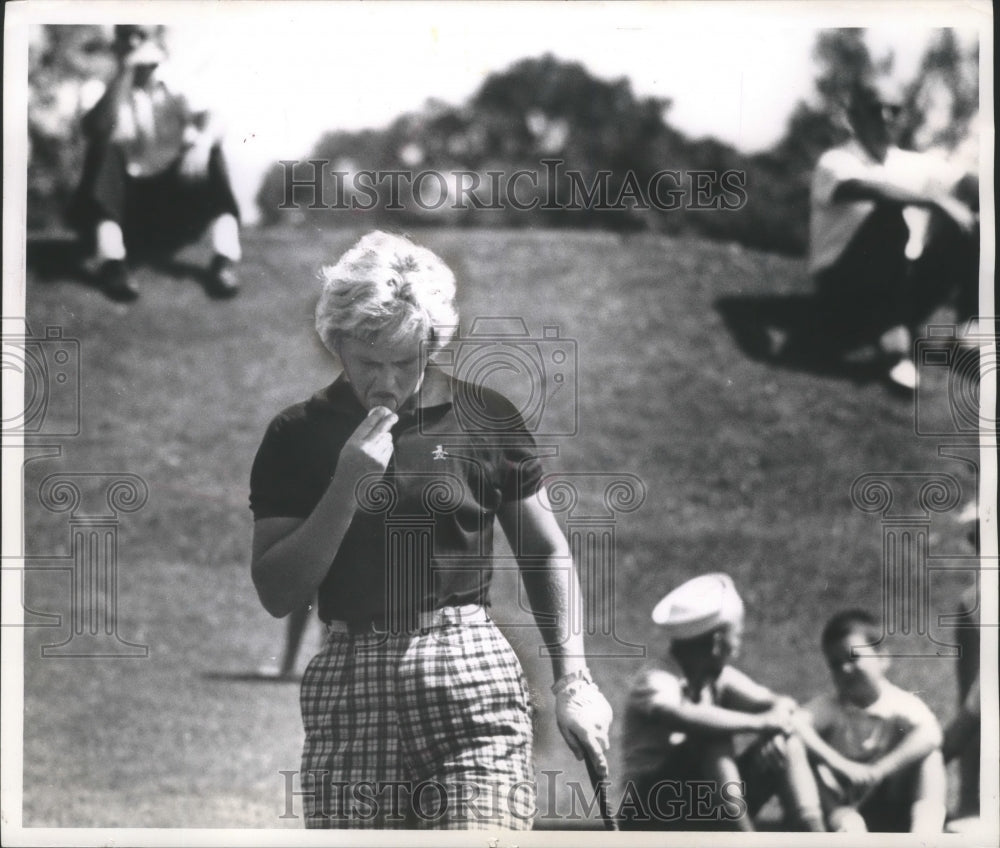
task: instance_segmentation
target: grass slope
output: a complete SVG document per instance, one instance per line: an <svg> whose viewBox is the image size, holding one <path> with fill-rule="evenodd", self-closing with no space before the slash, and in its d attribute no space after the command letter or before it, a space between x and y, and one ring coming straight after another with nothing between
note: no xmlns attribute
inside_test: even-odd
<svg viewBox="0 0 1000 848"><path fill-rule="evenodd" d="M62 441L61 456L35 459L25 467L27 554L58 559L69 554L67 515L42 508L38 493L42 479L58 472L131 472L150 487L147 505L120 520L118 633L151 648L148 659L42 659L39 646L64 641L72 618L66 574L29 574L27 607L64 616L61 627L26 629L24 819L29 826L301 827L285 813L282 770L296 769L301 738L296 687L226 679L225 673L252 669L280 648L283 626L260 609L247 573L251 518L246 502L250 464L270 416L333 378L333 366L310 329L318 266L334 259L359 233L332 228L248 232L243 293L232 302L212 302L189 276L142 268L134 273L143 297L129 307L112 304L86 284L29 273L27 320L35 335L54 325L81 342L82 433ZM557 429L579 431L554 441L553 472L584 472L575 519L600 514L605 475L636 474L647 490L642 508L614 518L614 637L600 628L590 641L595 673L621 718L628 681L644 660L618 656L623 641L662 651L647 625L650 608L665 591L700 571L725 570L733 574L748 606L748 625L741 668L776 689L804 699L829 684L817 645L818 630L829 613L848 604L880 609L882 524L850 504L851 483L864 472L950 473L967 501L975 495L972 466L937 455L939 441L915 435L913 405L888 395L881 385L771 367L742 355L712 305L719 296L802 292L807 287L804 263L697 240L558 231L431 230L414 236L452 261L461 281L460 305L466 328L475 317L521 316L536 336L549 324L577 343L577 383L551 396L546 413ZM564 772L559 780L587 780L559 737L551 714L547 662L537 656L537 634L516 602L516 575L501 570L494 593L497 611L526 663L539 709L537 767ZM944 721L954 711L954 660L939 657L897 658L892 677L923 696ZM933 517L930 552L948 567L966 565L971 550L952 513ZM951 611L968 573L937 574L931 597L933 611ZM926 373L921 402L946 411L947 371ZM914 633L893 643L911 653L927 653L929 640ZM51 421L72 412L72 398L54 394Z"/></svg>

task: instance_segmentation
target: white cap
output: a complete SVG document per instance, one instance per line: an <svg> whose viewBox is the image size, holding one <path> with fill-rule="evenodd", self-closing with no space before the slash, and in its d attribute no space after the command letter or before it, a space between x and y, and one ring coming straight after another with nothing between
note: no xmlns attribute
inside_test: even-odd
<svg viewBox="0 0 1000 848"><path fill-rule="evenodd" d="M722 625L736 623L743 618L744 607L731 578L724 573L713 573L692 578L666 595L653 609L652 620L663 627L672 639L690 639L707 633Z"/></svg>

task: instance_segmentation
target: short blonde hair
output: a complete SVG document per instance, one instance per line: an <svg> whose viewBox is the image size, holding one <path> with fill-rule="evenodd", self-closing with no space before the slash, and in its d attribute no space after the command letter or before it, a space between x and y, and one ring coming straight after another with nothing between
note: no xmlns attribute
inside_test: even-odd
<svg viewBox="0 0 1000 848"><path fill-rule="evenodd" d="M327 349L336 355L340 344L346 337L367 340L386 332L395 335L419 334L430 342L431 352L447 344L457 329L458 315L455 305L456 284L453 273L437 255L401 236L374 230L364 236L332 265L321 269L322 288L315 316L316 330Z"/></svg>

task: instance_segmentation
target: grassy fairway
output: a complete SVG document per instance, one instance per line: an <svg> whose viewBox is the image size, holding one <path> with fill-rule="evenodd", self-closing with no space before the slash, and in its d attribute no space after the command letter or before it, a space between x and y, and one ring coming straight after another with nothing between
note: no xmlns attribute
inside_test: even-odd
<svg viewBox="0 0 1000 848"><path fill-rule="evenodd" d="M359 233L330 227L248 232L243 293L232 302L212 302L189 276L137 268L142 299L125 308L83 284L29 273L27 321L36 336L52 325L81 342L82 433L61 441L61 456L36 459L25 467L27 554L52 558L69 554L68 516L41 507L38 487L50 474L130 472L149 485L148 503L119 523L118 633L149 648L148 659L41 658L40 647L67 639L71 618L66 572L29 575L27 607L64 616L59 627L26 630L24 820L27 825L250 827L301 827L301 820L284 818L283 771L297 768L301 737L296 686L228 679L226 673L251 670L279 649L283 627L260 608L248 576L251 516L246 505L250 464L266 424L277 411L333 379L333 367L311 329L318 266L335 258ZM851 482L866 472L925 472L954 476L964 502L974 497L975 475L969 464L937 454L942 440L915 436L913 404L890 396L881 385L772 367L742 355L712 305L721 296L806 291L805 263L702 241L578 232L431 230L413 236L445 256L459 272L462 318L521 316L535 335L551 324L577 345L577 386L554 394L546 414L564 431L577 414L578 432L557 440L551 470L582 473L577 517L599 513L604 475L636 474L647 490L641 509L615 517L613 608L616 639L606 632L590 639L594 672L620 715L628 682L643 660L612 656L624 641L659 650L647 626L650 608L666 590L700 571L726 570L734 576L748 607L748 627L740 667L774 688L803 699L829 684L816 641L827 614L845 605L881 608L882 521L851 506ZM493 592L498 614L525 660L540 709L536 765L585 782L585 773L564 747L551 716L547 662L537 657L537 635L516 603L516 576L502 571ZM924 697L943 721L951 716L955 699L954 660L937 657L896 658L891 677ZM954 510L932 519L930 553L952 569L972 553ZM944 642L954 641L935 614L951 611L969 573L935 575L931 585L932 631ZM920 400L941 414L946 408L948 371L940 367L926 372ZM899 479L898 514L915 512L920 478ZM931 641L913 632L892 642L912 655L929 653ZM68 395L58 395L48 415L71 412Z"/></svg>

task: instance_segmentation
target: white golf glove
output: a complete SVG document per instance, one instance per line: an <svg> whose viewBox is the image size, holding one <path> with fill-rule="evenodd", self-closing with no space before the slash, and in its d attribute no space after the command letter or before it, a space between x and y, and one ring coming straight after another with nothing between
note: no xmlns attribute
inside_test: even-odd
<svg viewBox="0 0 1000 848"><path fill-rule="evenodd" d="M573 672L562 677L552 688L556 696L556 718L561 734L578 760L586 756L595 767L603 780L608 776L606 752L609 747L609 733L613 715L612 708L593 681L587 670L579 672Z"/></svg>

